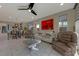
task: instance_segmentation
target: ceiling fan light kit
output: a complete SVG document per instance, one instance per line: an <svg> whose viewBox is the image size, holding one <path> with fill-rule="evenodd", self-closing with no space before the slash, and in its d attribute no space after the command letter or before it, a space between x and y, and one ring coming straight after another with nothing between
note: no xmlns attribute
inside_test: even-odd
<svg viewBox="0 0 79 59"><path fill-rule="evenodd" d="M31 12L31 10L27 10L30 12Z"/></svg>

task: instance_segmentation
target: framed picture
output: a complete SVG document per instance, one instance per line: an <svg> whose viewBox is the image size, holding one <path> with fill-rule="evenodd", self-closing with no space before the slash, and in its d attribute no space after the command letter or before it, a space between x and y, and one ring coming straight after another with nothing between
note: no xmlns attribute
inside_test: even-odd
<svg viewBox="0 0 79 59"><path fill-rule="evenodd" d="M43 20L41 23L41 29L44 30L50 30L54 29L54 24L53 19L49 19L47 20Z"/></svg>

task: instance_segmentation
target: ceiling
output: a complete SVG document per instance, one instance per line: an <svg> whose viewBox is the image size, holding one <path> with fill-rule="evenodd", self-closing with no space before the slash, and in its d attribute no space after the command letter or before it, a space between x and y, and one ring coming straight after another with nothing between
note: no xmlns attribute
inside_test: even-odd
<svg viewBox="0 0 79 59"><path fill-rule="evenodd" d="M0 21L2 21L2 22L6 22L7 20L8 22L29 22L34 20L38 20L39 18L45 17L45 16L51 15L56 13L64 11L64 10L67 10L70 9L74 7L74 3L65 3L64 5L61 6L60 3L36 3L33 8L33 10L35 10L36 13L37 13L37 16L36 16L31 13L28 10L24 10L24 11L18 10L18 8L20 8L20 6L26 6L26 9L28 7L29 3L0 3L0 6L1 8L0 8ZM2 7L1 7L2 6Z"/></svg>

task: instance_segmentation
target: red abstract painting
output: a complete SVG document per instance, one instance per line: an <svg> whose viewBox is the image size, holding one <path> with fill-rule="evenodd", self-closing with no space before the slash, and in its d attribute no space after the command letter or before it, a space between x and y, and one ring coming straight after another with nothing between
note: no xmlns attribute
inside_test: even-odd
<svg viewBox="0 0 79 59"><path fill-rule="evenodd" d="M51 30L55 27L53 26L54 24L53 19L49 19L47 20L43 20L41 23L41 29L44 30Z"/></svg>

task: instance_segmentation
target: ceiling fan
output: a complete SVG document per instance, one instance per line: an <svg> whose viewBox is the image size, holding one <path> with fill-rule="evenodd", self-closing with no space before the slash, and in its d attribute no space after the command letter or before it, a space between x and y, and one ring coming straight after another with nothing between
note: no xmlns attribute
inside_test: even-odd
<svg viewBox="0 0 79 59"><path fill-rule="evenodd" d="M33 10L34 4L35 3L30 3L28 6L28 8L20 8L17 10L27 10L33 14L36 15L38 14Z"/></svg>

